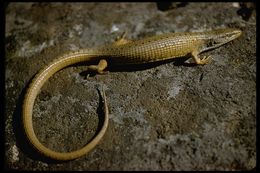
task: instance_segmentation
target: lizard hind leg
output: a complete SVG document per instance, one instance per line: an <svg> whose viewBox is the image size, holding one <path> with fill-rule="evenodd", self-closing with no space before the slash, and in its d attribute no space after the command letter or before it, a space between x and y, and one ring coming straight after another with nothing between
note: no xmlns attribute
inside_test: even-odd
<svg viewBox="0 0 260 173"><path fill-rule="evenodd" d="M121 45L131 42L131 40L126 39L127 32L125 30L122 35L118 38L117 38L113 44L116 45Z"/></svg>
<svg viewBox="0 0 260 173"><path fill-rule="evenodd" d="M106 72L104 70L107 68L108 64L106 60L105 59L101 59L98 64L99 65L92 65L88 66L88 69L87 70L93 71L99 74L103 74Z"/></svg>

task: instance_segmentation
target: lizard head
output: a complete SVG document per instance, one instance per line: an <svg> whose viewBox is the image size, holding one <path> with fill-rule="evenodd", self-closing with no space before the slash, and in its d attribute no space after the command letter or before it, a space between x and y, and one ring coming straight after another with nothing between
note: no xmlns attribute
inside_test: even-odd
<svg viewBox="0 0 260 173"><path fill-rule="evenodd" d="M206 44L204 50L207 50L212 49L218 47L235 39L239 37L242 33L242 31L238 29L227 28L225 29L218 29L213 31L209 31L209 37L210 38L206 39Z"/></svg>

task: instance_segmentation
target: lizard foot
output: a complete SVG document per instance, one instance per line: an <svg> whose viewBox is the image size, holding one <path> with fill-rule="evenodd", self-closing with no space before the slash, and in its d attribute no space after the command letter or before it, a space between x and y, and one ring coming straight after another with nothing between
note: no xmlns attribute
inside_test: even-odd
<svg viewBox="0 0 260 173"><path fill-rule="evenodd" d="M116 39L114 43L112 44L117 45L121 45L125 44L129 42L130 42L132 41L125 38L127 34L127 33L125 30L122 35Z"/></svg>
<svg viewBox="0 0 260 173"><path fill-rule="evenodd" d="M212 61L212 59L210 55L208 56L204 56L200 61L201 64L207 64Z"/></svg>
<svg viewBox="0 0 260 173"><path fill-rule="evenodd" d="M105 59L101 59L98 64L99 65L91 65L87 67L87 70L92 71L93 71L99 74L104 74L108 72L104 71L107 67L108 65L107 61Z"/></svg>

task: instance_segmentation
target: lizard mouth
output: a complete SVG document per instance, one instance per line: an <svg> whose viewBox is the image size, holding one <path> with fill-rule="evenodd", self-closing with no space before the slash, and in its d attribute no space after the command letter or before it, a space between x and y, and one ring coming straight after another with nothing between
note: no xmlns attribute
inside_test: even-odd
<svg viewBox="0 0 260 173"><path fill-rule="evenodd" d="M242 33L242 31L238 29L234 29L228 28L230 29L220 29L213 32L211 37L205 41L205 46L203 50L201 51L205 51L210 50L216 48L233 40L239 37Z"/></svg>
<svg viewBox="0 0 260 173"><path fill-rule="evenodd" d="M231 32L226 34L228 35L226 36L228 39L228 36L230 41L238 37L242 34L242 31L238 29L236 29Z"/></svg>

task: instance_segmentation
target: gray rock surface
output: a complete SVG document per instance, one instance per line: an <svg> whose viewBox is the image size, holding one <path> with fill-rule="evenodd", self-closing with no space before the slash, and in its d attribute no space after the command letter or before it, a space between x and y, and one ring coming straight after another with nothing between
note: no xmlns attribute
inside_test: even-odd
<svg viewBox="0 0 260 173"><path fill-rule="evenodd" d="M256 17L254 4L224 3L189 3L181 6L177 5L165 11L158 10L156 3L10 3L6 9L6 28L5 87L6 91L5 144L6 169L19 170L253 170L256 165ZM35 131L39 139L47 146L58 151L71 151L81 147L91 139L99 129L102 119L97 111L99 104L99 98L97 90L102 84L105 88L110 110L109 127L104 137L98 146L88 154L78 159L67 162L56 162L43 157L32 149L26 140L21 123L21 106L24 94L28 84L35 73L59 55L69 51L111 43L126 30L128 39L136 39L169 32L201 31L225 27L240 28L243 32L241 37L217 49L204 53L212 56L213 60L210 64L203 66L187 66L172 62L150 68L133 70L111 69L108 74L91 76L86 79L81 74L87 68L83 65L66 68L56 74L45 84L36 100L33 117Z"/></svg>

